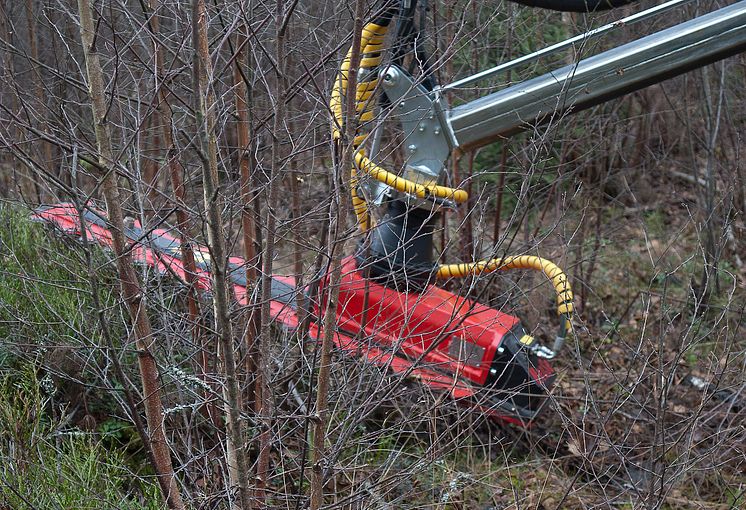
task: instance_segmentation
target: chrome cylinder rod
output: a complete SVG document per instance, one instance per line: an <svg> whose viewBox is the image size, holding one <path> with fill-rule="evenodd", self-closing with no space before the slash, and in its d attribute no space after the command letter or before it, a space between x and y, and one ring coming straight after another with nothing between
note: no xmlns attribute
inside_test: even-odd
<svg viewBox="0 0 746 510"><path fill-rule="evenodd" d="M672 0L605 25L536 51L467 77L441 87L442 91L457 89L521 66L527 63L558 52L579 43L584 43L607 34L612 31L661 14L672 9L680 7L693 0Z"/></svg>
<svg viewBox="0 0 746 510"><path fill-rule="evenodd" d="M509 136L540 122L547 122L566 112L576 112L704 65L711 63L746 50L746 0L742 0L734 4L597 55L451 109L445 117L455 146L464 149L471 149L485 145L498 138Z"/></svg>

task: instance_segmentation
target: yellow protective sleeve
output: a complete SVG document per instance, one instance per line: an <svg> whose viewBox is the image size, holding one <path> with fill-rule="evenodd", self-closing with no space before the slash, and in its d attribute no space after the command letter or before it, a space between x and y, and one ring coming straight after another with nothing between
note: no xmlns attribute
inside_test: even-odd
<svg viewBox="0 0 746 510"><path fill-rule="evenodd" d="M558 266L549 260L529 255L519 255L473 262L469 263L447 264L439 266L435 277L441 279L474 275L502 270L519 269L529 269L543 272L553 285L557 298L557 311L559 315L570 317L573 312L573 303L574 297L572 289L565 272ZM568 331L572 328L568 319L566 326Z"/></svg>
<svg viewBox="0 0 746 510"><path fill-rule="evenodd" d="M391 173L374 163L361 151L356 151L354 156L355 164L351 171L351 187L352 203L359 227L364 233L371 225L367 203L364 198L357 193L358 169L401 192L414 194L422 198L433 197L451 199L460 204L468 199L468 194L463 190L440 186L428 186L417 183ZM360 44L361 54L360 69L373 71L381 64L383 43L388 27L369 22L363 29ZM347 92L348 78L352 48L351 47L341 65L332 90L330 101L330 108L334 117L335 124L333 131L334 138L339 140L344 122L342 99ZM370 80L362 81L356 85L355 110L358 121L362 125L374 119L374 106L373 93L379 83L377 77ZM367 138L367 133L357 130L353 143L356 150Z"/></svg>

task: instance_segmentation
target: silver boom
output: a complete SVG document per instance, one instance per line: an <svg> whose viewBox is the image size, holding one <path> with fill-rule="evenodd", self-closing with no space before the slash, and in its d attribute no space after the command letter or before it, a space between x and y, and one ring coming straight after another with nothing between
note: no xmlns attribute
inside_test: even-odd
<svg viewBox="0 0 746 510"><path fill-rule="evenodd" d="M539 122L545 122L567 112L576 112L644 87L746 50L746 0L737 3L559 69L440 113L452 148L471 149L485 145L501 137L509 136Z"/></svg>

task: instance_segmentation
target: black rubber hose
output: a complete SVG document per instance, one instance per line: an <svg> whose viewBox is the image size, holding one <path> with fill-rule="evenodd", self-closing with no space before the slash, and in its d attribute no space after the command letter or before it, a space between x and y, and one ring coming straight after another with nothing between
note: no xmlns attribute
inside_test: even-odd
<svg viewBox="0 0 746 510"><path fill-rule="evenodd" d="M637 0L510 0L526 6L547 9L564 12L592 12L612 9L618 7L632 3Z"/></svg>
<svg viewBox="0 0 746 510"><path fill-rule="evenodd" d="M379 5L378 11L370 21L380 26L388 26L393 18L399 11L399 2L391 0L386 0Z"/></svg>

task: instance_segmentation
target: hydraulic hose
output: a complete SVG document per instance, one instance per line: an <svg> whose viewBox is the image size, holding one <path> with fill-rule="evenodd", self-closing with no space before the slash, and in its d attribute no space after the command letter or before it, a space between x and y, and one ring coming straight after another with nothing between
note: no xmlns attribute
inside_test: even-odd
<svg viewBox="0 0 746 510"><path fill-rule="evenodd" d="M587 13L612 9L632 3L638 0L510 0L516 3L531 7L540 8L563 12L576 12Z"/></svg>
<svg viewBox="0 0 746 510"><path fill-rule="evenodd" d="M469 199L466 191L438 185L425 185L414 182L387 171L373 162L361 152L355 153L355 162L358 168L377 180L403 193L413 194L421 198L435 198L450 199L458 203L462 203Z"/></svg>
<svg viewBox="0 0 746 510"><path fill-rule="evenodd" d="M557 312L563 319L559 333L555 342L555 351L559 350L566 335L572 329L571 318L573 311L573 292L565 272L559 266L548 260L535 256L521 255L477 261L469 263L447 264L439 266L436 275L437 279L442 279L487 273L501 270L520 269L531 269L543 272L553 285L557 298Z"/></svg>
<svg viewBox="0 0 746 510"><path fill-rule="evenodd" d="M373 117L373 107L372 94L378 84L377 69L381 64L383 43L392 16L385 16L365 25L362 32L360 44L361 57L359 66L361 79L356 86L355 109L359 124L371 121ZM343 104L342 100L347 91L349 70L352 51L351 47L342 63L333 87L330 102L330 108L334 117L335 123L333 130L333 137L338 140L341 136L341 130L344 124ZM366 201L357 192L358 181L357 168L353 163L351 170L350 182L352 203L359 227L362 231L366 231L369 227L370 218ZM367 134L360 132L360 125L353 141L355 151L364 141Z"/></svg>
<svg viewBox="0 0 746 510"><path fill-rule="evenodd" d="M364 123L373 119L373 102L370 97L378 84L377 69L382 60L382 52L383 42L388 29L389 20L382 20L377 23L372 22L365 25L363 29L360 44L361 57L359 67L362 78L357 84L355 105L359 122ZM342 63L331 93L330 107L336 122L333 131L334 138L338 139L341 135L341 129L344 123L342 98L347 93L348 78L352 49L351 47ZM365 134L357 134L353 142L356 148L365 140Z"/></svg>
<svg viewBox="0 0 746 510"><path fill-rule="evenodd" d="M393 15L388 15L365 25L362 32L360 44L361 57L359 67L361 80L357 83L355 99L355 109L359 124L371 121L373 117L373 107L372 94L378 84L377 69L381 64L383 42ZM337 139L341 138L341 130L344 124L343 103L343 98L347 91L352 47L350 47L345 58L342 63L331 93L330 106L335 122L333 130L333 137ZM370 218L366 201L357 192L358 180L357 167L353 164L351 170L350 182L352 203L359 227L362 231L366 231L369 227ZM364 142L366 135L359 126L353 141L354 148L357 154L359 146Z"/></svg>
<svg viewBox="0 0 746 510"><path fill-rule="evenodd" d="M403 193L410 193L422 198L434 197L453 200L459 204L468 200L468 194L463 190L437 185L423 185L387 171L367 158L364 151L360 147L367 137L367 133L360 128L374 119L374 107L373 94L378 84L377 68L381 65L383 44L392 17L382 16L374 22L366 24L363 29L360 43L361 57L358 74L361 78L356 87L355 110L358 122L358 129L353 140L354 158L350 181L352 203L359 227L364 232L368 230L371 222L367 204L364 198L358 194L357 190L359 170ZM343 105L343 98L347 91L352 47L350 48L341 66L331 93L330 108L335 120L333 135L335 139L339 139L344 122Z"/></svg>

